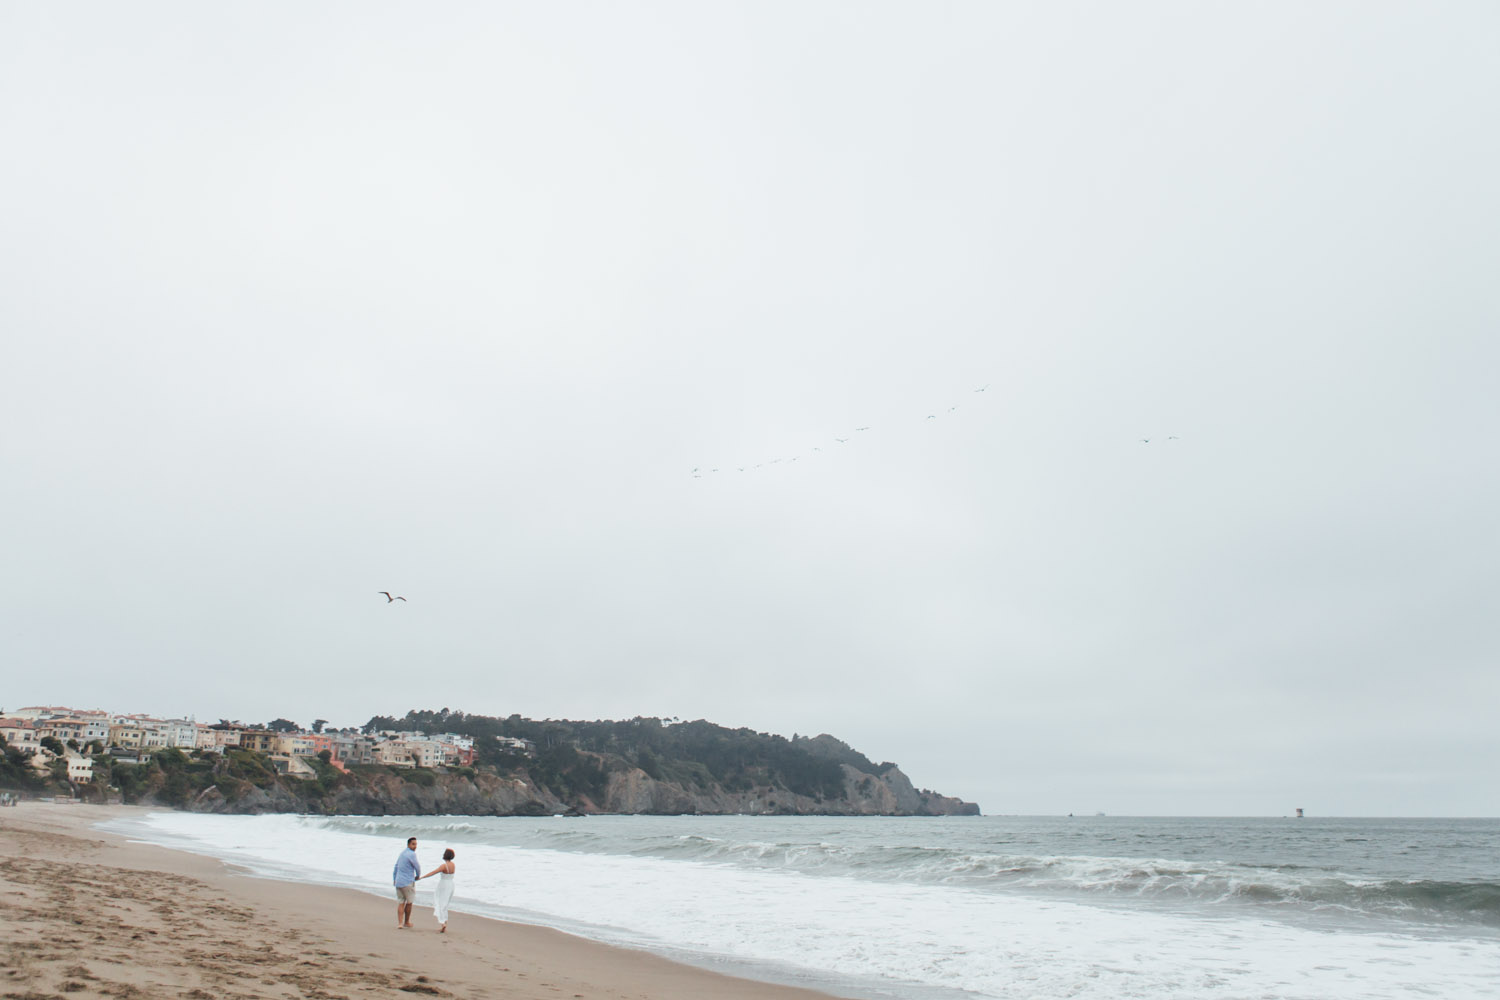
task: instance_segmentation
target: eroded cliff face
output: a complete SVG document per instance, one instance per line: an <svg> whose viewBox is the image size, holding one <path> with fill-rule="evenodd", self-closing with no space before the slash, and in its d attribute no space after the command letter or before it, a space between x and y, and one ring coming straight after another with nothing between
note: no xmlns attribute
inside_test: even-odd
<svg viewBox="0 0 1500 1000"><path fill-rule="evenodd" d="M679 784L655 780L636 767L611 774L604 799L587 811L638 814L727 814L935 816L940 815L979 815L978 805L915 789L907 777L895 767L878 776L864 773L844 764L844 797L818 799L781 789L762 787L733 793L715 785L708 788L686 788Z"/></svg>
<svg viewBox="0 0 1500 1000"><path fill-rule="evenodd" d="M412 782L396 773L359 775L325 795L313 798L299 797L280 785L267 789L250 786L231 799L212 786L186 805L192 811L227 813L291 812L354 815L550 815L559 813L813 815L930 816L979 814L978 805L916 789L899 769L892 766L877 776L844 764L842 796L815 798L768 786L732 792L715 783L701 787L654 779L637 767L617 767L609 775L602 795L596 799L582 794L565 800L522 776L504 777L482 773L469 776L453 772L426 772L431 781Z"/></svg>

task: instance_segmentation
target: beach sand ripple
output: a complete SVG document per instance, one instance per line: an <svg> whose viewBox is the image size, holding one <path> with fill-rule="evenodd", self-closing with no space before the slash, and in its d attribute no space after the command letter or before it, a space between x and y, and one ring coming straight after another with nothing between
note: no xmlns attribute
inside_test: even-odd
<svg viewBox="0 0 1500 1000"><path fill-rule="evenodd" d="M366 960L336 953L331 939L293 927L267 926L252 908L227 901L203 880L186 875L78 861L51 861L29 856L0 860L0 881L15 919L4 946L6 997L49 997L80 993L109 997L253 998L286 997L301 1000L348 1000L361 995L387 995L393 991L435 996L453 995L426 976L415 979L369 968ZM81 858L98 851L102 843L54 833L48 848ZM22 854L33 854L40 837L22 837Z"/></svg>
<svg viewBox="0 0 1500 1000"><path fill-rule="evenodd" d="M730 1000L827 1000L825 994L722 976L634 951L613 948L550 930L456 914L448 934L438 935L429 909L419 906L414 930L396 930L393 901L354 891L247 877L213 859L136 843L91 829L92 823L130 812L130 807L94 807L26 803L0 816L0 892L8 911L0 946L0 1000L71 1000L84 996L129 1000L364 1000L429 996L503 1000L696 1000L708 996Z"/></svg>

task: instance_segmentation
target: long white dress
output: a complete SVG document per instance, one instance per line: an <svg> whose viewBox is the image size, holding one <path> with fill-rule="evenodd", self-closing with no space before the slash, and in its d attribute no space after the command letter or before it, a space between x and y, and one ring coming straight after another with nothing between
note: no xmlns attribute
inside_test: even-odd
<svg viewBox="0 0 1500 1000"><path fill-rule="evenodd" d="M442 873L435 891L434 915L439 924L446 924L448 920L448 910L454 890L454 874Z"/></svg>

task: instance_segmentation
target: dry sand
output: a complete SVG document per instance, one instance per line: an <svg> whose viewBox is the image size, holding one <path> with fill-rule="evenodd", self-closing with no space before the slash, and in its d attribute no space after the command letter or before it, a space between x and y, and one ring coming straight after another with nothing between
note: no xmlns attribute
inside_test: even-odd
<svg viewBox="0 0 1500 1000"><path fill-rule="evenodd" d="M72 1000L79 997L162 998L300 998L319 1000L428 996L525 1000L640 998L663 1000L828 1000L822 993L735 978L542 928L453 913L447 934L439 934L427 908L414 910L415 930L396 930L394 901L355 891L255 878L213 859L142 844L90 828L99 821L139 810L132 807L28 803L0 810L0 884L5 910L0 937L0 996L8 1000Z"/></svg>

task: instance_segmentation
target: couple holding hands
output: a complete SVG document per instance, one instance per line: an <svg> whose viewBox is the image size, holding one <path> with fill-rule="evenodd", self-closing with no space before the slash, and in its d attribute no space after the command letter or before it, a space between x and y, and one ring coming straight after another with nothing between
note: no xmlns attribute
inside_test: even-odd
<svg viewBox="0 0 1500 1000"><path fill-rule="evenodd" d="M444 850L443 863L426 874L420 874L420 865L416 855L417 837L411 837L397 859L393 874L393 881L398 901L397 908L398 929L412 928L411 913L415 900L415 882L436 875L440 876L435 895L434 915L440 924L440 933L446 932L449 905L454 891L455 853L451 848Z"/></svg>

